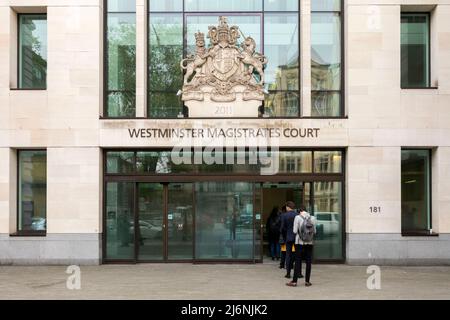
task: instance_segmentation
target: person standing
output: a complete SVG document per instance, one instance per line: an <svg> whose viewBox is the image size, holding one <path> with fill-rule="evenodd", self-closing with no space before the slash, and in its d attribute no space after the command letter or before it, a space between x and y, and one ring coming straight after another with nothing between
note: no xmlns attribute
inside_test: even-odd
<svg viewBox="0 0 450 320"><path fill-rule="evenodd" d="M286 254L286 233L282 231L281 226L282 221L284 216L286 212L286 207L284 204L281 209L280 218L280 230L279 245L280 243L281 256L279 268L281 269L285 268Z"/></svg>
<svg viewBox="0 0 450 320"><path fill-rule="evenodd" d="M271 256L272 260L280 259L280 245L279 243L281 222L279 208L278 206L274 206L272 210L270 215L267 221L266 228L267 232L270 251Z"/></svg>
<svg viewBox="0 0 450 320"><path fill-rule="evenodd" d="M310 280L311 272L312 261L313 245L313 239L316 232L316 222L315 218L308 213L304 207L302 207L299 214L295 217L293 227L293 231L296 235L295 240L295 247L296 251L295 260L295 267L293 280L285 285L292 286L297 286L297 281L301 273L301 269L302 255L305 260L306 264L305 286L311 286Z"/></svg>
<svg viewBox="0 0 450 320"><path fill-rule="evenodd" d="M295 203L292 201L286 201L286 212L283 216L281 229L282 233L286 233L286 273L285 278L291 278L291 272L293 259L292 248L295 242L295 235L293 232L294 219L298 214L295 208Z"/></svg>

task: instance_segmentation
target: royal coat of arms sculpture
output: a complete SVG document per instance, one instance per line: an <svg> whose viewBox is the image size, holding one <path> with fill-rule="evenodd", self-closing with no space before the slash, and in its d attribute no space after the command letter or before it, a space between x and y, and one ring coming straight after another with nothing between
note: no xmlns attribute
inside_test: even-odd
<svg viewBox="0 0 450 320"><path fill-rule="evenodd" d="M190 117L250 116L257 117L259 108L264 100L264 67L268 62L266 57L256 51L256 41L250 37L245 37L239 46L238 41L241 35L238 26L229 26L226 17L219 17L219 26L209 26L208 37L210 44L207 49L204 34L199 31L195 34L196 44L196 52L180 62L181 68L185 70L182 98L188 108Z"/></svg>

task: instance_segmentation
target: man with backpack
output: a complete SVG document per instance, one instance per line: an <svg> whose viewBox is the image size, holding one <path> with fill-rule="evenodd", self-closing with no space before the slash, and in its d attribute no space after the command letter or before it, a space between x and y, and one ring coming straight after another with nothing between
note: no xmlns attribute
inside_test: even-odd
<svg viewBox="0 0 450 320"><path fill-rule="evenodd" d="M306 269L305 286L311 286L310 280L312 259L313 245L313 240L316 233L316 222L315 217L311 216L306 210L305 207L301 207L300 212L295 218L293 226L293 233L296 234L295 243L295 266L293 280L285 285L292 286L297 286L297 282L298 278L301 273L301 269L302 255L305 260L306 264Z"/></svg>

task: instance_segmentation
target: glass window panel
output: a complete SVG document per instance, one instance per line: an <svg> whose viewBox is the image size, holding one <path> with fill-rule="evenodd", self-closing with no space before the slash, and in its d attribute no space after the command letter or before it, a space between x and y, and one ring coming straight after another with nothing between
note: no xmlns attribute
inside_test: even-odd
<svg viewBox="0 0 450 320"><path fill-rule="evenodd" d="M171 183L168 187L168 259L173 260L178 260L193 259L193 183Z"/></svg>
<svg viewBox="0 0 450 320"><path fill-rule="evenodd" d="M314 173L342 173L342 151L314 151Z"/></svg>
<svg viewBox="0 0 450 320"><path fill-rule="evenodd" d="M20 15L19 22L19 88L34 89L46 89L47 58L47 17L44 13L37 15Z"/></svg>
<svg viewBox="0 0 450 320"><path fill-rule="evenodd" d="M185 11L199 11L203 12L216 11L262 11L262 0L248 0L244 1L240 0L229 0L225 1L221 0L185 0Z"/></svg>
<svg viewBox="0 0 450 320"><path fill-rule="evenodd" d="M155 151L148 151L144 152L137 152L137 161L136 159L137 171L138 173L157 174L175 174L190 173L192 170L192 165L188 164L175 164L172 158L172 153L168 151L159 152ZM189 158L191 155L189 152Z"/></svg>
<svg viewBox="0 0 450 320"><path fill-rule="evenodd" d="M314 250L314 257L317 259L343 259L342 244L342 230L343 226L342 221L342 182L314 182L314 207L313 214L316 219L316 226L317 234L315 235Z"/></svg>
<svg viewBox="0 0 450 320"><path fill-rule="evenodd" d="M134 116L135 112L136 65L136 19L135 14L108 14L108 21L107 39L108 43L108 100L108 116Z"/></svg>
<svg viewBox="0 0 450 320"><path fill-rule="evenodd" d="M298 5L299 1L297 0L264 0L264 10L267 11L298 11Z"/></svg>
<svg viewBox="0 0 450 320"><path fill-rule="evenodd" d="M311 64L312 90L341 90L341 22L339 14L329 13L312 13L311 18Z"/></svg>
<svg viewBox="0 0 450 320"><path fill-rule="evenodd" d="M135 100L136 98L135 91L114 91L108 93L108 117L135 117Z"/></svg>
<svg viewBox="0 0 450 320"><path fill-rule="evenodd" d="M266 114L272 117L299 117L299 97L298 92L273 92L266 96L264 110Z"/></svg>
<svg viewBox="0 0 450 320"><path fill-rule="evenodd" d="M181 14L151 14L149 18L150 23L149 30L150 37L149 44L149 84L150 90L169 91L177 92L182 86L183 73L180 67L180 62L183 56L183 19Z"/></svg>
<svg viewBox="0 0 450 320"><path fill-rule="evenodd" d="M427 231L431 229L430 210L431 201L430 194L430 150L402 150L401 176L402 186L401 192L402 196L402 232L415 231Z"/></svg>
<svg viewBox="0 0 450 320"><path fill-rule="evenodd" d="M107 152L107 158L106 156L107 166L106 170L108 174L113 174L122 173L120 174L133 173L134 171L134 152L119 152L114 151L112 152Z"/></svg>
<svg viewBox="0 0 450 320"><path fill-rule="evenodd" d="M340 99L341 99L340 92L315 91L311 91L312 104L311 115L314 117L337 117L341 115Z"/></svg>
<svg viewBox="0 0 450 320"><path fill-rule="evenodd" d="M46 185L47 181L46 158L46 151L19 151L19 193L18 210L19 214L18 219L18 231L46 231Z"/></svg>
<svg viewBox="0 0 450 320"><path fill-rule="evenodd" d="M299 86L299 31L298 14L265 14L265 36L264 53L268 58L268 63L265 70L265 85L268 90L298 90Z"/></svg>
<svg viewBox="0 0 450 320"><path fill-rule="evenodd" d="M183 109L182 103L179 96L177 96L175 92L166 93L150 92L149 101L149 111L148 113L151 118L176 118Z"/></svg>
<svg viewBox="0 0 450 320"><path fill-rule="evenodd" d="M137 235L139 250L138 260L164 260L164 231L163 226L164 222L164 202L163 185L158 183L138 183L138 214L139 231ZM134 224L133 222L132 229L134 233Z"/></svg>
<svg viewBox="0 0 450 320"><path fill-rule="evenodd" d="M401 18L401 86L405 88L410 87L428 87L430 84L429 73L430 63L429 52L430 48L429 31L429 14L411 14L402 13Z"/></svg>
<svg viewBox="0 0 450 320"><path fill-rule="evenodd" d="M196 192L196 259L212 259L216 260L223 259L253 259L254 255L253 232L253 184L244 182L200 182L195 184Z"/></svg>
<svg viewBox="0 0 450 320"><path fill-rule="evenodd" d="M172 12L176 11L181 12L183 11L183 0L149 0L149 5L150 11L157 12L155 11L162 12Z"/></svg>
<svg viewBox="0 0 450 320"><path fill-rule="evenodd" d="M341 0L312 0L311 3L311 11L340 11L341 5Z"/></svg>
<svg viewBox="0 0 450 320"><path fill-rule="evenodd" d="M106 259L129 260L134 260L134 232L133 228L134 222L134 183L128 182L108 182L106 188L106 224L105 228L106 238Z"/></svg>
<svg viewBox="0 0 450 320"><path fill-rule="evenodd" d="M195 34L199 31L205 34L205 38L207 45L209 45L209 41L206 37L208 33L208 27L212 25L217 26L219 22L219 15L197 16L190 16L189 14L186 18L187 26L187 50L188 54L194 54L196 49L195 42ZM235 16L229 15L227 17L229 26L237 25L242 33L246 36L250 36L255 40L257 45L256 50L257 52L261 52L261 46L262 42L261 33L261 16ZM244 40L241 33L241 36L238 40L238 46Z"/></svg>
<svg viewBox="0 0 450 320"><path fill-rule="evenodd" d="M279 151L279 173L312 173L312 151Z"/></svg>
<svg viewBox="0 0 450 320"><path fill-rule="evenodd" d="M107 8L108 12L135 12L136 10L136 1L134 0L108 0L107 3Z"/></svg>

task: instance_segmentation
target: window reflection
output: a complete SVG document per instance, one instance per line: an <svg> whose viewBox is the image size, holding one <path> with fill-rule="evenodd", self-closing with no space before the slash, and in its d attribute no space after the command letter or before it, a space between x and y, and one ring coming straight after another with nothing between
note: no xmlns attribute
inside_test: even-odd
<svg viewBox="0 0 450 320"><path fill-rule="evenodd" d="M264 10L267 11L298 11L299 7L298 9L299 1L297 0L264 0Z"/></svg>
<svg viewBox="0 0 450 320"><path fill-rule="evenodd" d="M253 188L251 183L241 182L201 182L195 184L196 192L196 259L253 259Z"/></svg>
<svg viewBox="0 0 450 320"><path fill-rule="evenodd" d="M332 91L311 91L311 110L312 116L321 117L334 116L336 117L340 115L341 111L341 93Z"/></svg>
<svg viewBox="0 0 450 320"><path fill-rule="evenodd" d="M133 228L134 222L134 183L128 182L113 182L107 183L106 190L106 224L105 228L106 238L106 259L127 260L134 259L134 232Z"/></svg>
<svg viewBox="0 0 450 320"><path fill-rule="evenodd" d="M426 87L430 86L429 69L430 65L429 60L430 39L429 38L429 13L402 13L401 18L401 84L402 88L415 87Z"/></svg>
<svg viewBox="0 0 450 320"><path fill-rule="evenodd" d="M41 89L46 89L47 61L47 18L46 14L33 15L23 14L19 16L19 88L34 89L36 88Z"/></svg>
<svg viewBox="0 0 450 320"><path fill-rule="evenodd" d="M316 218L316 226L317 232L315 239L314 257L317 259L342 259L342 182L314 182L314 215Z"/></svg>
<svg viewBox="0 0 450 320"><path fill-rule="evenodd" d="M136 17L135 13L108 13L107 24L108 60L107 59L108 71L108 83L107 116L112 117L135 117L135 112L136 96L135 92L136 88Z"/></svg>
<svg viewBox="0 0 450 320"><path fill-rule="evenodd" d="M298 18L298 14L274 14L265 14L265 35L264 54L269 57L269 61L265 70L266 80L266 88L269 90L298 90L299 84L299 50L298 41L299 37Z"/></svg>
<svg viewBox="0 0 450 320"><path fill-rule="evenodd" d="M18 224L18 231L46 231L46 186L47 182L46 157L46 151L19 151L19 199L18 203L19 207Z"/></svg>
<svg viewBox="0 0 450 320"><path fill-rule="evenodd" d="M431 227L431 219L430 178L430 150L402 150L401 176L402 184L401 192L402 196L402 232L417 232L428 231Z"/></svg>
<svg viewBox="0 0 450 320"><path fill-rule="evenodd" d="M196 11L205 12L214 11L218 12L223 11L223 12L232 11L262 11L262 0L248 0L244 1L240 0L229 0L225 1L221 0L185 0L185 11Z"/></svg>
<svg viewBox="0 0 450 320"><path fill-rule="evenodd" d="M329 13L313 13L311 17L312 21L311 28L312 28L311 39L312 44L311 53L312 90L340 90L341 60L340 18L339 14Z"/></svg>
<svg viewBox="0 0 450 320"><path fill-rule="evenodd" d="M150 11L157 12L175 12L173 11L179 12L183 11L183 1L185 0L149 0L149 5Z"/></svg>
<svg viewBox="0 0 450 320"><path fill-rule="evenodd" d="M341 53L341 22L340 1L328 0L312 2L311 25L311 105L311 115L314 117L336 117L341 116L342 112L341 99L341 88L342 90L341 77L342 74L341 65L342 58Z"/></svg>
<svg viewBox="0 0 450 320"><path fill-rule="evenodd" d="M342 173L342 151L314 151L314 169L315 173Z"/></svg>
<svg viewBox="0 0 450 320"><path fill-rule="evenodd" d="M265 103L265 113L270 116L277 117L299 117L299 96L297 92L287 92L279 91L281 92L271 93L266 96Z"/></svg>
<svg viewBox="0 0 450 320"><path fill-rule="evenodd" d="M134 152L108 152L106 157L107 161L107 173L134 173Z"/></svg>

